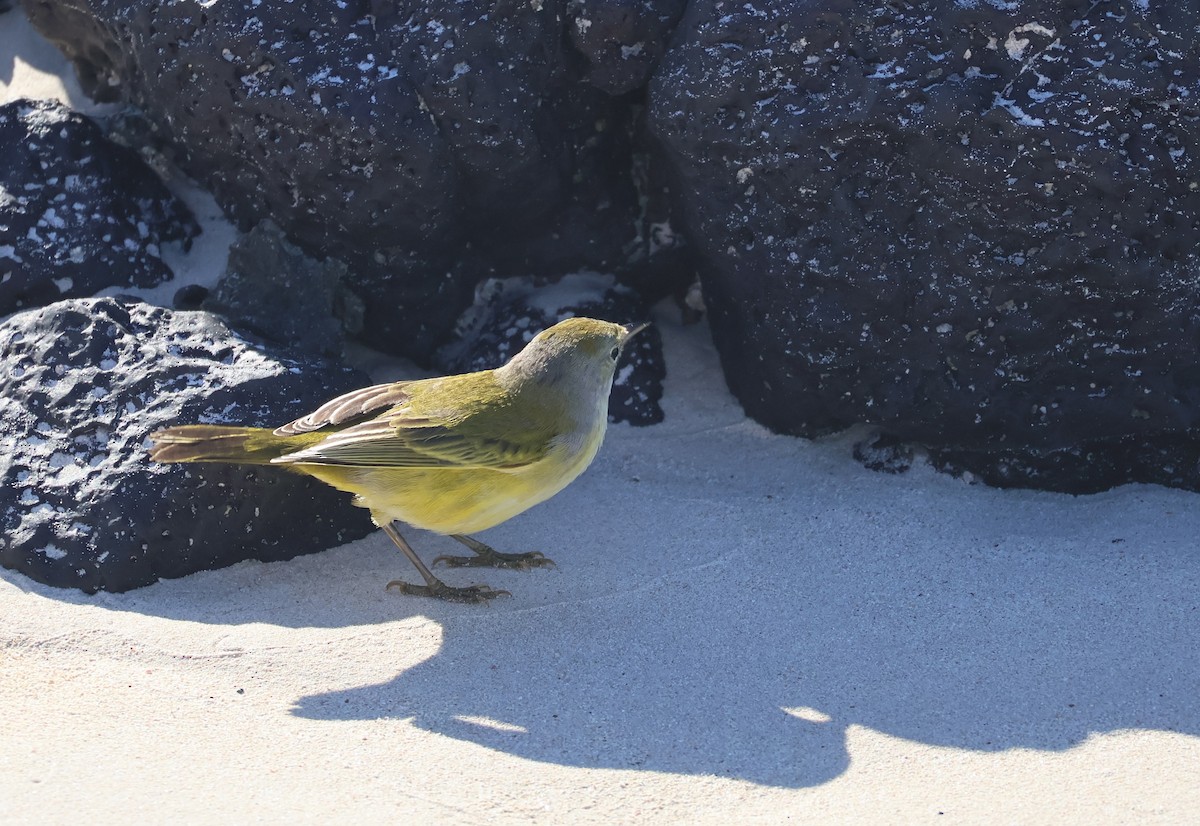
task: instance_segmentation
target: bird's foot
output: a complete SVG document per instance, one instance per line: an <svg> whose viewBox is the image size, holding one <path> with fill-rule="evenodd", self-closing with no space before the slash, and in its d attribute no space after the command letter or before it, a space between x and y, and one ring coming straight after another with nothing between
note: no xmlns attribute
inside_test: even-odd
<svg viewBox="0 0 1200 826"><path fill-rule="evenodd" d="M504 590L498 590L484 584L480 584L463 587L453 587L435 579L430 585L416 585L399 580L393 580L387 584L386 589L390 590L394 588L407 595L430 597L446 601L473 604L483 603L501 596L511 596L511 592Z"/></svg>
<svg viewBox="0 0 1200 826"><path fill-rule="evenodd" d="M517 553L510 554L496 551L484 545L485 550L477 550L473 556L456 556L444 555L436 557L432 562L433 567L443 563L448 567L489 567L527 571L534 568L555 567L555 563L539 552Z"/></svg>

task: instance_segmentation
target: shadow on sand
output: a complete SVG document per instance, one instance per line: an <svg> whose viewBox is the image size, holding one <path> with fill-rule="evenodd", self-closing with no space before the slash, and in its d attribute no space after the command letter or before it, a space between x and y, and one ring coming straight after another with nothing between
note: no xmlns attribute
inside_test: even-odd
<svg viewBox="0 0 1200 826"><path fill-rule="evenodd" d="M638 465L639 445L630 439L529 521L515 520L484 537L503 550L525 550L529 527L557 537L567 530L569 548L541 547L561 564L556 572L450 571L450 583L483 581L516 594L489 607L450 605L383 592L383 582L412 573L382 534L333 551L271 565L244 564L121 594L92 597L35 586L48 598L212 624L264 623L293 628L372 626L391 643L393 621L421 615L441 625L442 647L435 655L381 683L299 697L291 713L319 721L405 719L428 731L536 761L560 765L722 776L780 787L804 787L834 779L848 767L847 727L860 726L921 743L982 751L1071 748L1094 734L1137 728L1200 735L1200 511L1195 494L1137 485L1085 498L983 489L925 471L896 479L853 468L835 451L772 441L769 449L795 452L775 462L686 465L669 458ZM459 550L450 539L417 533L410 537L424 557ZM625 462L635 462L640 481L626 477Z"/></svg>
<svg viewBox="0 0 1200 826"><path fill-rule="evenodd" d="M832 779L847 768L846 728L855 724L919 742L983 751L1023 748L1063 750L1093 734L1131 728L1200 734L1200 606L1198 549L1160 538L1153 520L1194 519L1139 500L1137 487L1095 497L968 496L978 510L945 529L918 489L911 489L911 519L888 526L852 495L831 511L782 515L724 557L699 558L623 591L520 610L494 608L484 617L444 616L444 644L439 654L383 684L303 697L293 713L320 720L409 718L420 728L533 760L572 766L726 776L781 787L809 786ZM717 529L735 513L708 512L699 521ZM639 569L633 556L608 561L631 574ZM1194 509L1194 496L1167 493L1181 509ZM812 548L818 530L827 547Z"/></svg>

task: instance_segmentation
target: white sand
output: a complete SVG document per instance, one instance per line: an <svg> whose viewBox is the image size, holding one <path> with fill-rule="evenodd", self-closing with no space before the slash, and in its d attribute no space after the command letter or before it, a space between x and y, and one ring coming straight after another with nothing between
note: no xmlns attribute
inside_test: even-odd
<svg viewBox="0 0 1200 826"><path fill-rule="evenodd" d="M18 4L17 8L10 13L0 14L0 105L20 98L41 99L58 99L79 111L89 114L101 114L114 110L115 106L95 103L82 92L77 79L63 55L51 44L34 31Z"/></svg>
<svg viewBox="0 0 1200 826"><path fill-rule="evenodd" d="M662 312L669 370L666 424L646 429L614 426L594 467L558 497L482 536L503 550L545 550L560 566L547 572L448 571L448 582L485 581L515 594L486 607L449 605L384 592L385 581L413 573L382 533L331 551L276 564L247 563L118 595L89 596L44 587L8 570L0 575L0 822L262 821L623 822L1183 822L1200 810L1200 500L1193 494L1144 485L1081 498L969 485L920 466L900 477L871 473L850 458L851 435L814 443L774 435L747 420L726 390L704 326L682 328ZM173 263L201 274L224 264L217 242ZM0 15L0 79L6 74L16 23ZM457 548L446 538L412 532L425 558Z"/></svg>

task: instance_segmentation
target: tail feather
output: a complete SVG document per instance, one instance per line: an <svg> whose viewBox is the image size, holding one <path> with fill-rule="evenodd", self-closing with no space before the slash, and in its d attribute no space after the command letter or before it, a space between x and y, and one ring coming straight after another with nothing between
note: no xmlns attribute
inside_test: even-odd
<svg viewBox="0 0 1200 826"><path fill-rule="evenodd" d="M244 464L270 464L272 459L304 447L312 440L301 437L276 436L270 429L263 428L208 425L187 425L167 428L150 434L154 444L150 451L150 459L159 462L222 462Z"/></svg>

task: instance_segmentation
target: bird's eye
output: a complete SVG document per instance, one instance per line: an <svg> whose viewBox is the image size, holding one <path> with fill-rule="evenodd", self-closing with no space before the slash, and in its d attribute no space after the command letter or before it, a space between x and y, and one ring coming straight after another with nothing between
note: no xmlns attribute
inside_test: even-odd
<svg viewBox="0 0 1200 826"><path fill-rule="evenodd" d="M610 353L610 357L613 361L617 360L620 354L620 347L613 347Z"/></svg>

